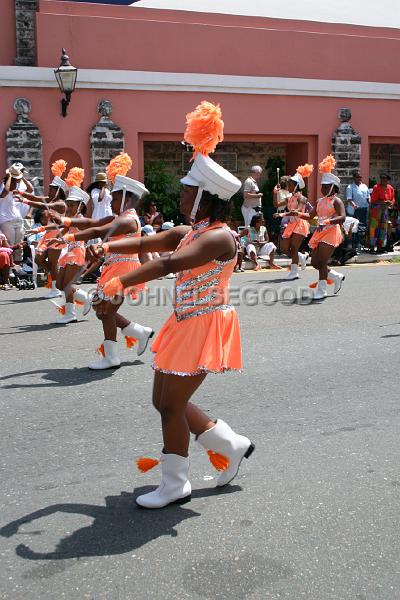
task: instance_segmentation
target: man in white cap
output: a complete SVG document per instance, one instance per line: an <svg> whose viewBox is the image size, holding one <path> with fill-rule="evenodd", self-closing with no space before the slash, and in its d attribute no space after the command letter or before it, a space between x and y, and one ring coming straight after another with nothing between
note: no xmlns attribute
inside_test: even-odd
<svg viewBox="0 0 400 600"><path fill-rule="evenodd" d="M72 235L75 241L87 241L98 238L105 240L113 240L128 237L140 237L141 233L140 221L134 208L148 191L142 183L122 175L116 175L112 193L112 206L113 215L99 220L85 218L81 219L71 219L62 218L58 221L65 227L77 227L80 231ZM119 356L117 341L117 328L121 329L124 336L130 340L137 340L137 355L143 354L153 333L153 329L129 321L118 313L121 303L113 303L111 312L105 317L98 317L102 320L104 335L104 341L101 347L102 358L93 362L89 365L90 369L99 370L119 367L121 363ZM104 285L111 278L121 274L128 273L140 267L139 257L136 252L129 256L121 256L116 253L108 253L105 257L105 261L98 285ZM140 286L136 289L131 290L130 295L134 298L145 286ZM68 233L63 239L69 239Z"/></svg>
<svg viewBox="0 0 400 600"><path fill-rule="evenodd" d="M258 182L260 181L262 174L262 167L257 165L251 166L251 171L249 176L245 181L243 187L243 194L244 200L241 209L244 220L244 223L246 227L250 225L251 220L254 215L261 210L263 194L259 191ZM257 207L259 210L255 210Z"/></svg>

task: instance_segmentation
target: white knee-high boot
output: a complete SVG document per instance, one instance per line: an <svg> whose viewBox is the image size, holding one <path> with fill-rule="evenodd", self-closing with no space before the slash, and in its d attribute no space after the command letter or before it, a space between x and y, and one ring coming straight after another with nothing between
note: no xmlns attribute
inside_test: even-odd
<svg viewBox="0 0 400 600"><path fill-rule="evenodd" d="M136 499L136 503L143 508L153 509L162 508L172 503L176 503L183 504L190 501L191 497L191 485L188 479L189 465L189 458L173 454L166 454L162 453L160 460L162 472L162 478L161 483L157 489L152 492L140 496Z"/></svg>
<svg viewBox="0 0 400 600"><path fill-rule="evenodd" d="M321 300L327 297L327 280L319 280L318 283L317 288L314 290L313 295L313 300Z"/></svg>
<svg viewBox="0 0 400 600"><path fill-rule="evenodd" d="M82 309L82 313L84 317L90 311L91 307L91 299L87 292L84 290L79 288L75 291L74 296L74 301L83 305Z"/></svg>
<svg viewBox="0 0 400 600"><path fill-rule="evenodd" d="M293 263L290 266L290 270L288 274L285 278L287 280L294 280L299 278L298 269L298 265Z"/></svg>
<svg viewBox="0 0 400 600"><path fill-rule="evenodd" d="M51 288L45 297L47 299L56 298L54 297L59 297L62 295L62 291L58 290L56 286L56 281L53 280L51 283Z"/></svg>
<svg viewBox="0 0 400 600"><path fill-rule="evenodd" d="M238 472L243 458L249 458L256 446L246 437L235 433L229 425L219 418L215 425L198 436L197 440L201 446L207 450L222 456L215 457L209 453L210 460L217 469L222 471L217 481L217 486L224 486L234 479Z"/></svg>
<svg viewBox="0 0 400 600"><path fill-rule="evenodd" d="M65 305L65 314L59 319L54 323L59 324L66 324L77 321L77 317L76 310L74 303L68 303L68 301Z"/></svg>
<svg viewBox="0 0 400 600"><path fill-rule="evenodd" d="M118 345L116 341L104 340L103 346L104 350L104 356L100 359L93 362L89 364L88 368L94 370L101 370L114 368L118 368L121 363L120 359L118 355Z"/></svg>
<svg viewBox="0 0 400 600"><path fill-rule="evenodd" d="M328 277L329 277L333 280L334 284L334 294L337 294L340 290L342 286L342 283L345 279L345 275L336 271L332 269L330 269Z"/></svg>
<svg viewBox="0 0 400 600"><path fill-rule="evenodd" d="M131 322L126 327L122 329L122 334L126 337L130 337L134 338L138 340L137 351L138 356L142 355L145 351L147 347L149 341L154 334L154 331L150 327L146 327L139 324Z"/></svg>

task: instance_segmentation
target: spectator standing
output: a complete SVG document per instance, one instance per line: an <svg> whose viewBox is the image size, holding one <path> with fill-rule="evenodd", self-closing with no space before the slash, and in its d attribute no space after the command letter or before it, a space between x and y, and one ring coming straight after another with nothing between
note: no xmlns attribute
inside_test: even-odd
<svg viewBox="0 0 400 600"><path fill-rule="evenodd" d="M346 203L345 201L346 214L351 217L355 217L359 222L357 232L353 234L352 244L355 248L360 249L360 240L364 238L367 230L368 216L368 212L370 200L370 195L369 188L362 181L362 177L359 171L353 171L353 181L346 189Z"/></svg>
<svg viewBox="0 0 400 600"><path fill-rule="evenodd" d="M380 174L380 183L375 185L372 192L370 206L369 233L369 242L371 252L377 252L386 251L389 215L389 209L394 206L395 198L394 188L389 184L390 178L387 173Z"/></svg>
<svg viewBox="0 0 400 600"><path fill-rule="evenodd" d="M254 210L258 208L261 210L263 194L259 191L258 182L260 181L262 174L262 168L256 165L251 168L250 176L245 181L243 187L243 196L244 200L241 209L242 214L244 219L244 223L246 227L250 225L252 217L260 211Z"/></svg>
<svg viewBox="0 0 400 600"><path fill-rule="evenodd" d="M0 288L4 290L9 290L13 287L10 282L9 276L10 274L10 270L14 265L12 255L13 257L13 248L9 244L4 234L0 232Z"/></svg>
<svg viewBox="0 0 400 600"><path fill-rule="evenodd" d="M112 197L110 192L107 187L107 174L99 171L96 176L94 181L89 186L86 191L90 197L86 210L86 217L98 220L112 215L111 203Z"/></svg>
<svg viewBox="0 0 400 600"><path fill-rule="evenodd" d="M23 259L23 254L22 250L18 245L23 240L24 234L23 219L17 205L13 192L15 190L19 190L23 179L23 175L20 170L13 164L7 171L2 183L0 183L0 229L7 239L9 244L17 247L14 253L14 259L16 263L21 263Z"/></svg>

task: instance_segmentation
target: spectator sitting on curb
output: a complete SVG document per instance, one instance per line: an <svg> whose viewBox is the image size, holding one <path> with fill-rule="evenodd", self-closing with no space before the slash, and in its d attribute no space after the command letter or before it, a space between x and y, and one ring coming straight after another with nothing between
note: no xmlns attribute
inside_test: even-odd
<svg viewBox="0 0 400 600"><path fill-rule="evenodd" d="M242 232L242 240L244 237L244 243L247 255L255 264L254 270L259 271L261 268L258 261L258 257L268 256L269 260L269 267L274 270L282 270L279 266L274 263L276 247L274 243L269 240L268 233L262 213L258 213L252 217L250 227Z"/></svg>

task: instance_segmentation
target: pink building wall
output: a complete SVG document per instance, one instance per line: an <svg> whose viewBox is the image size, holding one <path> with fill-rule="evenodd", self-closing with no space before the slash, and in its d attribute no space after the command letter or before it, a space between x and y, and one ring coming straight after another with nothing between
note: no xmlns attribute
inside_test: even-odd
<svg viewBox="0 0 400 600"><path fill-rule="evenodd" d="M15 0L0 0L0 16L1 30L0 53L0 65L15 65L16 45L15 20ZM3 108L1 105L1 111Z"/></svg>
<svg viewBox="0 0 400 600"><path fill-rule="evenodd" d="M38 66L53 66L58 57L60 45L66 46L75 63L82 68L111 69L225 74L391 82L400 82L400 73L386 57L400 54L400 36L397 31L382 28L377 31L372 28L312 23L305 26L301 22L301 30L296 30L295 21L288 27L287 21L268 19L249 19L231 16L227 23L217 19L215 15L192 13L190 23L188 14L175 11L155 11L130 7L101 7L76 3L64 3L41 0L40 10L37 14ZM105 8L107 16L101 14Z"/></svg>
<svg viewBox="0 0 400 600"><path fill-rule="evenodd" d="M38 66L54 67L58 65L61 46L65 46L75 67L83 68L124 69L128 70L215 73L329 79L395 82L400 80L400 71L388 57L400 55L400 32L391 29L204 14L40 0L40 10L37 14ZM89 177L89 133L98 118L96 107L100 99L109 99L113 105L112 119L124 130L127 151L134 159L133 175L143 176L143 141L149 139L182 139L186 113L203 99L221 103L227 139L234 141L275 141L293 143L287 158L289 167L293 169L303 152L302 144L308 144L308 161L315 164L331 150L331 137L339 122L336 115L344 105L353 111L352 124L362 137L362 169L365 180L369 175L369 138L400 139L399 101L392 100L361 99L307 96L293 96L121 90L77 89L73 95L67 118L60 117L59 89L32 87L2 87L0 91L0 170L5 168L5 132L14 120L13 102L17 96L28 97L32 104L31 118L42 133L46 186L49 180L49 162L54 152L61 148L73 148L78 152ZM14 64L15 48L13 0L0 0L0 16L10 25L0 47L0 64ZM310 194L317 194L317 173L310 181Z"/></svg>

